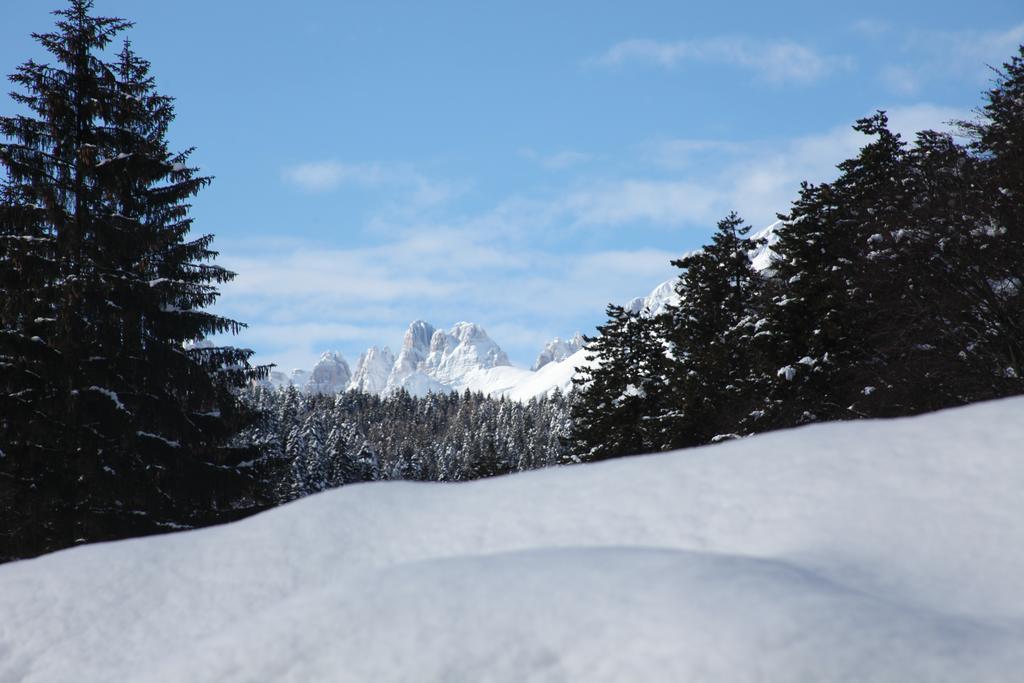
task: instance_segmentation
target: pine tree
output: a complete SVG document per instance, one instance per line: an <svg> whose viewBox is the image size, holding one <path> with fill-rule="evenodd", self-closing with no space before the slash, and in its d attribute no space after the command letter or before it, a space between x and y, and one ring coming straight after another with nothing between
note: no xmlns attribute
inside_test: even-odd
<svg viewBox="0 0 1024 683"><path fill-rule="evenodd" d="M996 83L988 92L979 121L963 123L963 127L972 139L971 149L981 158L983 178L986 195L984 223L976 227L975 235L986 251L988 288L980 285L977 293L979 310L983 314L994 363L993 374L1006 380L996 387L999 396L1019 392L1024 375L1024 46L1020 46L1016 54L996 72Z"/></svg>
<svg viewBox="0 0 1024 683"><path fill-rule="evenodd" d="M745 236L750 229L734 211L719 222L711 243L700 251L671 263L685 270L675 285L679 303L670 307L664 321L672 359L668 395L657 418L663 448L679 448L707 443L718 437L737 432L740 419L748 412L751 401L752 339L755 332L757 302L761 279L752 268L748 253L755 247Z"/></svg>
<svg viewBox="0 0 1024 683"><path fill-rule="evenodd" d="M766 308L758 339L766 358L755 380L763 404L752 412L751 431L788 426L815 421L863 417L870 414L864 403L873 403L891 387L886 371L891 367L880 343L892 326L886 319L895 309L892 299L900 291L894 283L902 275L900 249L896 236L910 214L910 167L901 137L889 131L884 111L859 121L853 128L873 138L857 156L840 164L840 177L832 183L813 185L804 183L790 213L783 217L774 270L774 299Z"/></svg>
<svg viewBox="0 0 1024 683"><path fill-rule="evenodd" d="M156 92L148 63L136 56L127 43L112 62L103 61L104 50L130 22L91 16L91 0L71 0L69 8L57 12L57 31L34 36L56 61L53 65L27 61L10 78L21 90L11 94L30 113L0 118L0 161L7 174L0 198L0 272L2 327L0 338L0 413L6 458L0 464L11 505L3 523L8 556L34 554L69 544L207 523L235 515L250 486L238 465L248 456L225 446L248 416L231 391L266 372L249 366L250 350L193 343L213 333L238 332L242 324L204 311L217 299L217 286L235 275L213 264L212 235L190 239L189 200L211 180L187 165L189 153L169 151L165 135L174 115L172 101Z"/></svg>
<svg viewBox="0 0 1024 683"><path fill-rule="evenodd" d="M655 320L645 315L631 312L618 305L609 305L607 309L608 321L598 328L599 336L586 337L589 367L579 368L573 383L575 390L570 409L573 422L573 448L576 461L593 461L626 455L650 452L657 448L658 442L654 426L647 418L652 412L653 398L666 382L662 372L665 349Z"/></svg>
<svg viewBox="0 0 1024 683"><path fill-rule="evenodd" d="M892 291L899 295L888 312L889 330L881 330L882 346L890 360L887 375L889 387L883 398L890 405L870 406L875 414L908 414L957 405L998 395L993 386L1000 363L993 356L985 333L984 312L989 308L981 302L989 292L987 246L977 236L983 223L984 187L978 160L948 134L926 131L918 133L910 154L913 204L902 228L892 235L900 246L901 260L891 264L901 281Z"/></svg>

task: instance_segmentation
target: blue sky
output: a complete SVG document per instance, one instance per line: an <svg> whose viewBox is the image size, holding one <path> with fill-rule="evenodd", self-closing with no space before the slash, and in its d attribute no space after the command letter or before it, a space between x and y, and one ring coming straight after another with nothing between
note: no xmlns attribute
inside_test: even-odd
<svg viewBox="0 0 1024 683"><path fill-rule="evenodd" d="M369 344L398 346L407 323L421 317L442 328L464 319L482 324L517 364L528 365L546 339L594 330L608 301L625 302L675 274L668 261L706 241L719 217L736 208L756 229L767 224L794 199L800 180L825 181L860 142L848 125L877 108L889 109L895 127L907 133L970 114L990 76L985 65L1004 62L1024 39L1024 11L1014 2L702 3L666 2L339 2L296 0L286 3L96 0L96 13L133 19L133 46L153 64L160 91L178 98L172 143L197 149L193 161L217 180L195 200L196 230L216 233L221 263L240 274L224 291L217 310L250 323L236 343L256 349L258 360L308 368L323 349L339 349L352 363ZM0 66L6 73L38 51L28 33L50 29L49 2L21 2L2 10ZM5 97L0 112L15 110Z"/></svg>

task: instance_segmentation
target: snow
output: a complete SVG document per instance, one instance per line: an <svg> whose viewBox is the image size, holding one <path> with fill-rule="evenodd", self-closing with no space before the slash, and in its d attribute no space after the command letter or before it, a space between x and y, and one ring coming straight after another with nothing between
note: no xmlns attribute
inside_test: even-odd
<svg viewBox="0 0 1024 683"><path fill-rule="evenodd" d="M403 343L388 379L387 384L389 389L400 385L405 377L415 372L428 353L431 339L435 329L431 324L421 320L417 320L410 324L403 338Z"/></svg>
<svg viewBox="0 0 1024 683"><path fill-rule="evenodd" d="M480 392L488 396L499 397L514 391L525 382L534 377L534 373L526 369L509 365L502 365L489 368L470 368L449 386L456 391L461 391L468 389L473 392ZM539 392L544 393L545 389Z"/></svg>
<svg viewBox="0 0 1024 683"><path fill-rule="evenodd" d="M460 378L471 370L484 370L500 366L510 366L507 356L479 325L467 322L459 322L447 332L438 329L432 334L428 353L417 369L445 385L457 385Z"/></svg>
<svg viewBox="0 0 1024 683"><path fill-rule="evenodd" d="M548 363L561 361L574 353L583 347L585 342L581 333L577 331L570 339L564 340L556 337L545 345L530 370L536 371L540 369Z"/></svg>
<svg viewBox="0 0 1024 683"><path fill-rule="evenodd" d="M568 340L554 339L544 346L530 370L511 365L506 354L481 326L470 322L459 322L448 330L437 329L425 320L415 320L407 330L396 359L387 348L373 347L361 356L351 379L341 382L344 372L338 369L340 354L326 354L313 370L314 375L325 362L333 368L330 382L310 381L308 371L294 370L290 376L280 372L272 372L265 384L278 388L293 385L305 391L325 393L354 389L376 393L386 393L403 389L414 395L422 396L428 393L470 390L494 397L505 397L521 401L549 394L558 389L566 393L571 387L576 368L586 365L582 336L578 332ZM624 307L629 311L647 316L657 316L679 302L675 287L676 279L659 283L647 296L633 299ZM763 244L749 253L753 267L759 270L767 269L775 255L771 248L778 240L777 231L782 222L775 222L751 237L755 240L765 240Z"/></svg>
<svg viewBox="0 0 1024 683"><path fill-rule="evenodd" d="M648 317L654 317L666 312L668 306L679 304L679 298L675 290L676 279L672 279L659 284L646 298L633 298L625 307L626 311L636 314L641 314Z"/></svg>
<svg viewBox="0 0 1024 683"><path fill-rule="evenodd" d="M779 236L778 232L782 227L782 221L778 221L749 236L752 241L756 242L764 240L763 244L752 251L748 254L751 260L751 264L755 271L761 272L769 270L773 262L777 255L772 248L779 241Z"/></svg>
<svg viewBox="0 0 1024 683"><path fill-rule="evenodd" d="M87 391L93 391L101 394L110 399L118 410L124 412L129 412L119 397L117 393L109 389L93 385L86 388Z"/></svg>
<svg viewBox="0 0 1024 683"><path fill-rule="evenodd" d="M534 397L549 394L557 389L566 394L572 387L572 380L577 374L577 368L592 367L594 363L586 359L588 352L583 348L563 360L546 364L528 377L525 377L503 394L512 400L526 401Z"/></svg>
<svg viewBox="0 0 1024 683"><path fill-rule="evenodd" d="M795 368L791 365L787 365L777 370L776 375L782 377L788 381L792 381L796 376L797 372Z"/></svg>
<svg viewBox="0 0 1024 683"><path fill-rule="evenodd" d="M145 431L137 431L136 434L141 437L148 438L161 441L168 446L174 448L180 448L180 442L173 440L167 438L158 434Z"/></svg>
<svg viewBox="0 0 1024 683"><path fill-rule="evenodd" d="M445 393L454 390L452 387L442 384L437 380L421 371L417 370L403 375L396 380L390 378L386 391L393 392L402 389L415 396L424 396L430 393Z"/></svg>
<svg viewBox="0 0 1024 683"><path fill-rule="evenodd" d="M334 352L324 352L309 374L303 389L306 393L332 395L346 390L352 377L351 371L347 363L340 353Z"/></svg>
<svg viewBox="0 0 1024 683"><path fill-rule="evenodd" d="M378 394L384 391L387 385L388 377L396 361L395 357L391 350L386 346L382 349L374 345L360 356L348 387L348 389Z"/></svg>
<svg viewBox="0 0 1024 683"><path fill-rule="evenodd" d="M311 372L303 369L293 369L289 374L281 371L271 371L267 379L259 382L265 386L276 389L282 389L293 386L304 391L309 383Z"/></svg>
<svg viewBox="0 0 1024 683"><path fill-rule="evenodd" d="M375 483L332 490L225 527L78 548L0 567L0 681L505 681L900 682L1014 682L1024 666L1024 522L1023 397L908 419L817 425L681 452L569 467L461 484Z"/></svg>

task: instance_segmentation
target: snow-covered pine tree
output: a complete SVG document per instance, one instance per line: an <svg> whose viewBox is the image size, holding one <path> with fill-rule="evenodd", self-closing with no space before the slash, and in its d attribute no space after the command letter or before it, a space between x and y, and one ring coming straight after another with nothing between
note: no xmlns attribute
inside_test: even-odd
<svg viewBox="0 0 1024 683"><path fill-rule="evenodd" d="M750 264L749 252L755 247L745 236L750 228L733 212L719 222L711 242L698 252L671 263L684 270L675 286L680 302L670 307L664 323L671 357L667 395L655 420L661 433L662 448L679 448L707 443L717 436L737 433L740 420L751 408L752 345L761 280Z"/></svg>
<svg viewBox="0 0 1024 683"><path fill-rule="evenodd" d="M840 164L841 176L832 183L818 185L802 184L800 195L784 220L775 249L778 256L773 269L775 283L773 301L765 307L757 338L766 355L755 380L762 405L751 412L750 432L817 421L862 417L869 414L861 402L877 403L871 394L887 388L886 359L879 345L881 331L891 328L885 317L892 315L891 298L899 294L893 283L901 277L896 234L909 217L909 165L903 141L889 130L884 112L859 120L853 128L874 138L853 158Z"/></svg>
<svg viewBox="0 0 1024 683"><path fill-rule="evenodd" d="M981 158L987 195L985 222L976 227L977 239L986 246L989 289L978 292L980 306L985 312L987 334L995 361L994 374L1005 379L996 386L997 395L1021 392L1024 379L1024 46L1020 46L1016 54L997 71L994 85L987 93L980 120L961 124L971 137L971 148Z"/></svg>
<svg viewBox="0 0 1024 683"><path fill-rule="evenodd" d="M883 350L890 359L886 375L887 389L880 397L889 405L867 406L872 412L881 407L879 414L909 414L953 406L998 395L993 385L1000 382L1002 364L993 353L985 331L991 327L982 320L991 308L982 301L989 294L987 244L978 238L979 227L984 225L985 184L982 178L980 161L947 133L920 131L909 155L912 172L912 205L902 227L892 235L900 248L900 262L892 264L900 276L899 286L893 288L900 298L890 306L888 314L889 330L879 334Z"/></svg>
<svg viewBox="0 0 1024 683"><path fill-rule="evenodd" d="M662 387L665 379L661 374L664 346L658 330L660 323L650 317L629 311L618 305L609 305L606 310L609 320L598 328L599 336L586 338L587 360L596 362L596 366L581 368L573 381L575 391L571 399L573 453L577 461L593 461L626 455L650 452L658 448L657 436L648 417L654 413L651 400L652 391Z"/></svg>
<svg viewBox="0 0 1024 683"><path fill-rule="evenodd" d="M910 253L905 235L912 220L914 174L905 144L900 135L890 130L886 113L879 111L874 115L858 121L854 128L871 139L856 156L839 164L841 174L834 184L840 199L840 210L836 225L840 235L851 243L852 270L846 277L847 287L843 339L838 350L832 354L831 400L841 411L835 418L897 415L913 412L903 401L910 395L899 386L903 382L901 371L915 354L930 353L925 340L914 339L914 327L904 314L910 312L909 302L920 287L918 271L908 259Z"/></svg>
<svg viewBox="0 0 1024 683"><path fill-rule="evenodd" d="M34 36L53 57L53 65L27 61L10 78L21 90L12 94L28 113L0 118L0 162L6 170L0 213L2 332L0 336L0 417L5 457L0 462L8 502L2 530L5 556L34 554L75 543L204 524L238 514L239 499L248 495L248 480L238 468L242 454L224 446L246 417L231 391L264 373L248 364L249 350L189 344L215 333L239 331L241 324L205 311L217 298L217 286L234 275L212 263L211 236L190 239L189 199L210 181L187 165L188 152L173 153L165 138L173 113L172 100L157 93L146 64L126 44L114 61L104 61L104 50L129 21L91 16L91 0L71 0L68 8L57 12L57 30Z"/></svg>

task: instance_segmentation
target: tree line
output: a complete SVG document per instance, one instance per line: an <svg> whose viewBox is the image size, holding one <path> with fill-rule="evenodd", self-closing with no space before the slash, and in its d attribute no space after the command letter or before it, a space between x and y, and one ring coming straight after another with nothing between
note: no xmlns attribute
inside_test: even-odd
<svg viewBox="0 0 1024 683"><path fill-rule="evenodd" d="M92 0L69 0L51 32L34 35L52 62L26 61L11 76L20 113L0 120L0 561L35 555L71 545L225 522L332 486L383 479L458 481L572 462L691 446L815 421L903 415L1024 392L1024 49L1002 67L975 120L959 124L959 136L924 130L910 144L890 129L883 111L856 123L866 142L858 155L841 163L835 182L804 185L782 222L769 269L754 271L747 225L734 213L723 219L706 249L678 260L677 303L658 317L610 306L607 321L587 344L596 366L581 369L573 391L521 404L474 394L309 396L254 387L269 369L251 364L251 350L199 342L213 335L239 332L245 325L207 311L234 274L216 265L211 235L194 236L189 202L212 180L189 163L191 150L171 150L166 135L174 117L173 100L157 91L149 66L126 41L113 45L131 22L92 15Z"/></svg>
<svg viewBox="0 0 1024 683"><path fill-rule="evenodd" d="M770 266L758 273L750 262L757 245L747 237L749 228L735 212L720 221L710 243L702 251L672 262L682 270L674 286L679 302L657 317L609 305L608 319L586 345L596 366L584 369L574 382L578 395L572 406L574 456L588 460L686 447L819 421L902 416L1024 392L1024 47L1000 69L974 120L957 122L956 134L919 131L911 143L891 130L884 111L857 121L854 128L866 137L860 153L839 164L836 181L804 185L778 228Z"/></svg>
<svg viewBox="0 0 1024 683"><path fill-rule="evenodd" d="M237 437L239 445L259 452L258 478L274 505L345 484L384 480L462 481L546 467L568 462L569 409L567 400L559 391L524 403L467 391L416 397L403 390L385 396L353 391L332 395L306 394L291 387L279 390L256 386L243 394L261 417Z"/></svg>

